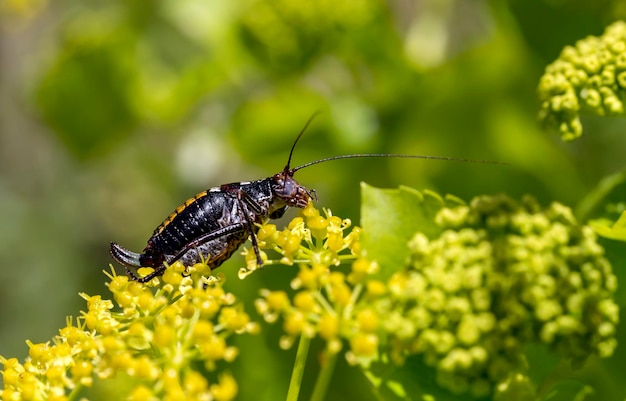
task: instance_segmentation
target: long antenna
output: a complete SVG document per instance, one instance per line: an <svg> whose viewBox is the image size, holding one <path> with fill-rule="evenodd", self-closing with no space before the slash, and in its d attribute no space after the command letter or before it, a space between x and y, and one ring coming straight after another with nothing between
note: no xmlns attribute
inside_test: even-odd
<svg viewBox="0 0 626 401"><path fill-rule="evenodd" d="M319 113L321 112L317 111L311 115L299 134L298 135L293 144L290 151L288 160L286 165L284 169L284 171L289 171L289 168L293 153L296 146L299 140L303 135L306 130L312 121ZM292 170L295 171L297 170Z"/></svg>
<svg viewBox="0 0 626 401"><path fill-rule="evenodd" d="M296 138L291 148L286 166L285 165L284 171L292 175L299 170L313 165L333 160L359 158L381 157L402 158L424 159L433 160L453 161L467 163L495 164L504 165L510 164L506 162L487 160L480 160L440 156L416 155L379 153L373 154L353 154L333 156L309 162L291 169L289 168L294 150L298 142L312 121L321 112L317 111L311 115L302 129Z"/></svg>
<svg viewBox="0 0 626 401"><path fill-rule="evenodd" d="M425 159L433 160L454 161L468 163L495 164L506 165L510 164L506 162L487 160L480 160L459 158L440 156L416 155L395 154L350 154L346 155L342 155L329 157L309 162L289 170L292 174L301 169L317 164L333 160L357 158L380 157L404 158Z"/></svg>

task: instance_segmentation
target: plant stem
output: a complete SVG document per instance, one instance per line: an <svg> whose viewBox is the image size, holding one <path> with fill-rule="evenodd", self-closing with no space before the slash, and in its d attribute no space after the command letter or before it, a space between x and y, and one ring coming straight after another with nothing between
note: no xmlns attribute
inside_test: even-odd
<svg viewBox="0 0 626 401"><path fill-rule="evenodd" d="M72 401L77 399L79 396L83 388L83 385L79 384L77 384L75 388L68 394L67 399L68 401Z"/></svg>
<svg viewBox="0 0 626 401"><path fill-rule="evenodd" d="M325 356L324 363L317 379L313 393L310 401L324 401L326 393L332 377L336 363L338 353L334 352L330 352L326 351Z"/></svg>
<svg viewBox="0 0 626 401"><path fill-rule="evenodd" d="M310 340L307 336L301 335L299 343L296 357L287 395L287 401L298 401L299 392L301 387L303 373L308 355Z"/></svg>
<svg viewBox="0 0 626 401"><path fill-rule="evenodd" d="M595 208L609 196L614 189L626 181L626 170L622 170L622 171L612 174L603 178L594 189L585 196L579 203L575 209L575 214L579 221L584 222Z"/></svg>

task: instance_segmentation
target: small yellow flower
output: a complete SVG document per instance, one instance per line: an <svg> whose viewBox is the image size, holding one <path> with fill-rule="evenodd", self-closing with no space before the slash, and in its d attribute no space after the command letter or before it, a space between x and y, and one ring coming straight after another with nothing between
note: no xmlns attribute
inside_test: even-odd
<svg viewBox="0 0 626 401"><path fill-rule="evenodd" d="M383 282L379 280L370 280L366 283L366 287L367 295L370 297L375 298L380 296L386 293L387 289L387 287L384 282Z"/></svg>
<svg viewBox="0 0 626 401"><path fill-rule="evenodd" d="M300 291L295 295L294 300L294 306L300 310L305 313L314 313L319 309L319 305L318 305L314 295L309 291Z"/></svg>
<svg viewBox="0 0 626 401"><path fill-rule="evenodd" d="M221 311L219 318L219 322L224 325L226 329L237 332L244 330L250 321L250 319L248 315L237 308L231 307L224 307Z"/></svg>
<svg viewBox="0 0 626 401"><path fill-rule="evenodd" d="M321 277L325 277L328 271L328 267L321 265L317 264L312 267L305 266L301 266L297 276L292 283L292 288L297 289L303 287L312 290L318 289L320 280Z"/></svg>
<svg viewBox="0 0 626 401"><path fill-rule="evenodd" d="M161 347L166 347L173 343L172 342L176 340L176 333L173 327L164 324L160 324L155 327L153 339L154 345Z"/></svg>
<svg viewBox="0 0 626 401"><path fill-rule="evenodd" d="M325 313L320 318L317 326L320 336L324 339L328 341L334 339L338 336L339 332L339 320L336 315L332 314Z"/></svg>
<svg viewBox="0 0 626 401"><path fill-rule="evenodd" d="M205 342L212 338L215 333L213 323L203 320L199 320L194 326L192 333L192 338L193 342L197 344Z"/></svg>
<svg viewBox="0 0 626 401"><path fill-rule="evenodd" d="M126 372L133 367L133 357L130 351L125 350L118 353L109 356L110 360L109 364L111 368L124 372Z"/></svg>
<svg viewBox="0 0 626 401"><path fill-rule="evenodd" d="M284 291L274 291L268 293L265 298L271 311L283 311L290 307L290 302L287 295Z"/></svg>
<svg viewBox="0 0 626 401"><path fill-rule="evenodd" d="M191 370L186 372L183 381L183 388L186 394L191 398L202 399L204 394L208 393L208 381L203 375L196 371Z"/></svg>
<svg viewBox="0 0 626 401"><path fill-rule="evenodd" d="M203 342L197 345L200 352L204 359L211 362L219 360L224 359L227 351L227 345L224 339L215 335L212 335L207 339Z"/></svg>
<svg viewBox="0 0 626 401"><path fill-rule="evenodd" d="M51 352L50 347L48 343L43 343L35 344L28 341L27 342L30 348L29 351L29 355L33 363L37 365L45 365L53 356Z"/></svg>
<svg viewBox="0 0 626 401"><path fill-rule="evenodd" d="M165 390L165 399L169 399L174 400L179 399L181 400L185 398L185 396L181 386L180 373L177 369L173 368L167 368L163 373L161 377L162 382Z"/></svg>
<svg viewBox="0 0 626 401"><path fill-rule="evenodd" d="M229 401L235 398L238 392L238 386L236 382L232 376L228 374L220 375L218 384L214 384L210 386L210 390L213 396L216 401Z"/></svg>
<svg viewBox="0 0 626 401"><path fill-rule="evenodd" d="M331 301L340 308L344 308L352 302L352 291L349 285L344 282L340 282L331 284L329 297Z"/></svg>
<svg viewBox="0 0 626 401"><path fill-rule="evenodd" d="M354 359L352 361L354 362L360 359L368 359L373 357L376 355L378 347L378 336L373 334L357 333L350 340L350 345L351 353Z"/></svg>
<svg viewBox="0 0 626 401"><path fill-rule="evenodd" d="M301 232L297 231L291 231L286 229L279 233L276 244L281 247L283 254L283 259L289 261L293 264L293 259L294 255L299 249L303 238Z"/></svg>
<svg viewBox="0 0 626 401"><path fill-rule="evenodd" d="M374 332L378 329L379 323L379 317L377 313L373 310L368 308L358 312L356 317L356 321L360 330L364 332Z"/></svg>
<svg viewBox="0 0 626 401"><path fill-rule="evenodd" d="M123 290L127 287L129 280L127 276L119 276L115 275L117 276L111 276L111 280L107 285L110 291L114 293Z"/></svg>
<svg viewBox="0 0 626 401"><path fill-rule="evenodd" d="M134 343L141 348L143 344L148 345L153 339L153 334L151 330L146 327L143 323L139 321L135 321L128 327L127 334L133 339L133 343Z"/></svg>
<svg viewBox="0 0 626 401"><path fill-rule="evenodd" d="M327 234L327 229L330 223L327 219L323 217L319 215L309 217L307 220L307 226L311 229L312 236L319 240L323 240Z"/></svg>
<svg viewBox="0 0 626 401"><path fill-rule="evenodd" d="M177 262L167 268L164 273L161 277L164 283L173 285L174 286L180 285L183 281L183 277L182 273L186 270L184 265L178 260Z"/></svg>
<svg viewBox="0 0 626 401"><path fill-rule="evenodd" d="M157 401L158 399L154 394L152 390L147 387L143 385L139 385L133 389L130 393L128 397L129 401Z"/></svg>
<svg viewBox="0 0 626 401"><path fill-rule="evenodd" d="M92 382L91 374L92 375L94 369L93 362L86 360L79 360L73 364L71 368L71 375L83 385L90 386Z"/></svg>
<svg viewBox="0 0 626 401"><path fill-rule="evenodd" d="M298 311L294 311L285 316L284 331L290 336L297 336L301 334L305 330L306 324L306 320L305 315Z"/></svg>
<svg viewBox="0 0 626 401"><path fill-rule="evenodd" d="M160 369L159 369L154 361L146 355L142 355L135 359L134 362L133 371L132 375L138 378L143 379L155 380L160 373Z"/></svg>
<svg viewBox="0 0 626 401"><path fill-rule="evenodd" d="M149 275L155 271L152 267L141 267L137 269L137 276L141 278L145 277ZM160 282L159 277L154 277L153 279L146 283L144 284L155 286L159 284Z"/></svg>
<svg viewBox="0 0 626 401"><path fill-rule="evenodd" d="M363 281L371 275L376 273L378 271L378 267L377 263L368 260L364 258L359 258L354 261L351 268L351 272L348 278L351 283L355 284Z"/></svg>
<svg viewBox="0 0 626 401"><path fill-rule="evenodd" d="M275 224L266 223L262 225L257 233L257 238L261 245L266 241L276 241L277 228Z"/></svg>

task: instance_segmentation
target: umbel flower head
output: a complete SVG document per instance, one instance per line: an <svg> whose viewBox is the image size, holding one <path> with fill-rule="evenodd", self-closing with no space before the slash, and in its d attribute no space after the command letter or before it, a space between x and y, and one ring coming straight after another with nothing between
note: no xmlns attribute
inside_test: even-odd
<svg viewBox="0 0 626 401"><path fill-rule="evenodd" d="M389 299L379 302L379 313L386 317L383 324L391 339L394 358L400 362L409 354L422 354L425 363L436 369L438 384L456 393L470 392L476 396L487 396L499 386L526 374L527 366L523 351L528 343L540 343L578 364L593 354L606 357L612 354L616 346L615 334L619 310L612 298L617 286L616 280L592 229L578 224L568 207L555 203L542 210L533 199L525 198L519 203L503 195L477 197L468 205L440 209L435 220L444 230L438 238L430 239L418 232L409 243L412 254L408 268L393 275L388 283Z"/></svg>
<svg viewBox="0 0 626 401"><path fill-rule="evenodd" d="M626 22L618 21L608 27L601 37L590 36L577 42L575 46L566 46L556 61L548 65L539 83L538 92L541 103L540 119L546 124L559 132L564 140L572 140L580 136L583 130L580 120L580 113L585 112L596 115L623 115L626 83Z"/></svg>
<svg viewBox="0 0 626 401"><path fill-rule="evenodd" d="M299 263L297 274L290 284L295 293L291 298L286 291L278 290L262 290L261 298L256 301L257 309L269 323L282 318L284 334L280 341L282 348L290 347L296 339L302 336L309 338L318 336L327 342L327 350L334 355L342 349L344 339L349 343L349 351L345 354L350 362L368 361L377 354L379 337L377 333L379 318L375 311L361 299L367 288L367 279L377 271L377 265L363 258L359 258L361 229L355 226L346 234L351 225L350 220L338 218L325 208L323 215L310 204L302 212L302 217L296 217L283 231L277 231L274 225L266 224L261 227L258 237L260 246L265 249L271 249L280 255L278 260L269 259L264 251L262 257L268 265L279 263L289 265ZM248 266L239 273L245 276L257 270L255 255L251 250L244 250ZM338 266L343 262L353 262L350 268L342 269Z"/></svg>
<svg viewBox="0 0 626 401"><path fill-rule="evenodd" d="M125 375L134 379L135 386L126 397L130 400L208 400L225 401L234 399L237 393L237 382L222 368L237 356L237 349L228 343L229 336L256 331L257 327L238 304L235 295L225 292L219 280L203 281L199 273L207 270L207 266L200 264L187 268L188 276L183 277L186 268L179 263L169 267L162 277L163 284L155 289L112 273L108 285L116 304L99 296L80 295L87 301L87 308L74 324L69 318L67 324L51 342L36 344L28 342L30 349L28 358L22 364L16 359L0 358L3 365L4 388L0 398L4 400L74 400L82 387L91 387L95 380L107 380L119 375ZM156 279L149 285L157 285L160 279Z"/></svg>

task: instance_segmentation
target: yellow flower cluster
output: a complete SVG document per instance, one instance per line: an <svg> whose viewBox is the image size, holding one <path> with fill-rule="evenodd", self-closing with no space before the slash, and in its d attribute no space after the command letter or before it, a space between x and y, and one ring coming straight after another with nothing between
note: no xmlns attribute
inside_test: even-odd
<svg viewBox="0 0 626 401"><path fill-rule="evenodd" d="M113 301L96 296L81 295L87 302L87 309L79 318L75 326L69 318L67 324L51 342L39 344L29 343L29 356L23 364L16 359L1 358L5 388L0 397L4 400L68 400L74 398L82 387L90 387L95 380L106 380L122 374L135 379L135 387L125 396L134 401L163 400L231 400L237 395L237 382L227 373L215 374L215 379L209 382L207 372L215 372L218 364L232 361L237 355L237 349L227 343L228 337L234 334L255 332L258 328L237 303L235 296L224 291L218 280L209 281L201 279L200 274L208 269L205 265L198 264L186 270L191 275L183 276L186 268L177 262L162 276L163 284L157 289L130 280L125 276L110 275L108 286L119 309L114 307ZM155 279L150 285L157 285L159 279ZM196 369L202 365L202 373Z"/></svg>
<svg viewBox="0 0 626 401"><path fill-rule="evenodd" d="M310 204L302 213L302 217L297 217L283 230L278 232L273 224L262 225L258 237L261 248L273 250L279 254L279 259L271 260L264 251L262 255L265 264L299 264L299 271L290 286L297 292L290 298L285 291L262 290L261 298L256 301L257 309L269 323L282 318L284 334L280 341L282 348L290 347L296 339L302 336L310 338L318 336L327 341L327 350L336 355L342 348L342 339L347 339L351 349L346 353L348 360L355 363L369 360L377 355L379 337L376 333L379 327L377 313L362 302L368 292L368 278L377 271L377 265L359 257L361 228L355 227L348 233L343 233L352 225L349 220L336 217L326 209L323 215ZM244 276L258 269L254 253L250 250L244 250L248 266L240 272ZM343 270L338 266L344 261L352 262L351 268Z"/></svg>
<svg viewBox="0 0 626 401"><path fill-rule="evenodd" d="M550 126L556 128L565 140L572 140L582 135L582 126L579 113L583 111L598 115L624 115L623 101L626 85L626 22L618 21L608 27L603 35L598 37L591 36L577 42L575 46L568 46L564 48L558 59L548 66L539 83L538 92L541 103L540 119Z"/></svg>
<svg viewBox="0 0 626 401"><path fill-rule="evenodd" d="M393 358L400 361L412 354L422 355L425 363L435 369L437 384L456 393L471 393L478 398L498 392L501 385L512 379L511 373L526 375L528 368L523 349L530 343L541 344L578 364L594 354L604 358L612 355L617 345L616 336L619 308L613 299L618 282L592 229L577 222L569 208L555 202L546 208L541 208L534 199L528 197L519 202L503 195L475 197L469 205L441 209L434 220L444 230L438 238L430 239L418 232L409 243L412 255L407 269L394 274L389 281L389 298L379 301L379 313L385 317L384 325L391 339Z"/></svg>
<svg viewBox="0 0 626 401"><path fill-rule="evenodd" d="M358 227L354 227L352 231L344 237L343 231L351 226L351 220L332 216L331 211L325 210L326 217L320 215L319 211L310 204L301 212L302 216L294 218L284 230L278 232L276 225L268 223L260 226L257 236L258 245L261 251L261 257L265 265L279 264L290 265L297 263L309 263L320 266L338 266L342 261L353 259L360 249L359 235L362 230ZM244 248L243 252L246 262L246 267L240 270L239 274L242 279L258 269L255 252L251 249ZM281 258L277 260L268 260L267 254L263 249L270 249L280 254ZM348 249L350 253L341 253Z"/></svg>

